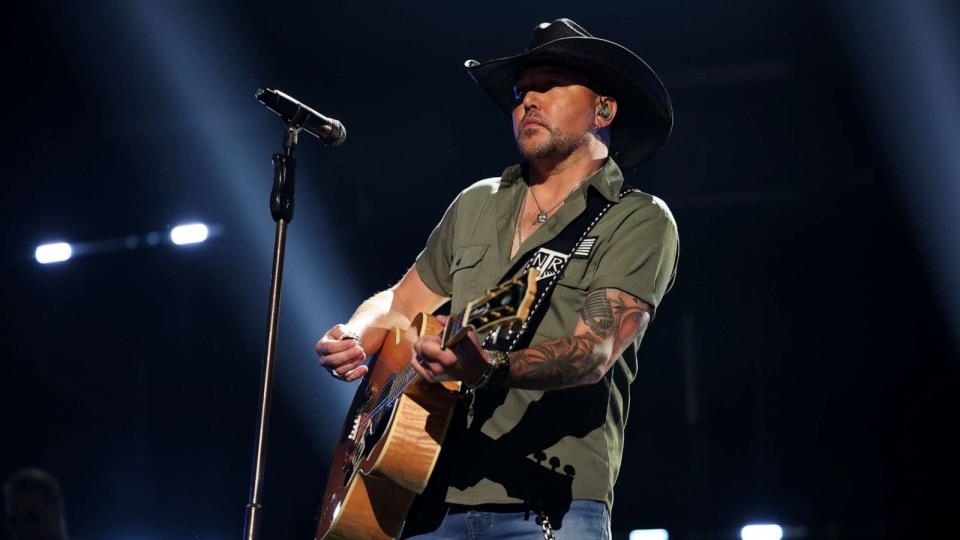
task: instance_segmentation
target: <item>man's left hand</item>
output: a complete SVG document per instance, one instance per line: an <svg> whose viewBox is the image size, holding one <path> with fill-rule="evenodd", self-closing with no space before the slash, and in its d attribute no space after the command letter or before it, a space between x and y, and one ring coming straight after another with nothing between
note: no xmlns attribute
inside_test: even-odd
<svg viewBox="0 0 960 540"><path fill-rule="evenodd" d="M471 383L479 380L487 365L488 360L474 331L470 330L467 336L460 340L451 347L446 349L441 349L441 337L429 335L420 337L414 344L415 357L410 361L413 367L427 382L438 382L452 380L459 380ZM437 316L438 321L445 325L448 318L444 316Z"/></svg>

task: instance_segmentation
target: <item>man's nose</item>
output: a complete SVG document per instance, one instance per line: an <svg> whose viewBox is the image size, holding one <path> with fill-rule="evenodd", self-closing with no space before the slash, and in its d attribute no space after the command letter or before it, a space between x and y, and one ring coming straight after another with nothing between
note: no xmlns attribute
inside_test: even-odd
<svg viewBox="0 0 960 540"><path fill-rule="evenodd" d="M539 109L541 105L542 99L542 93L535 90L529 90L525 92L522 100L522 104L525 112L531 109Z"/></svg>

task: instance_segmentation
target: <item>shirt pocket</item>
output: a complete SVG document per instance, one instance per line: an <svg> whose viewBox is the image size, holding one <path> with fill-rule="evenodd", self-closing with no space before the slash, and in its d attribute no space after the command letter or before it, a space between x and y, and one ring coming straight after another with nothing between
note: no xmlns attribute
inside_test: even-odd
<svg viewBox="0 0 960 540"><path fill-rule="evenodd" d="M534 336L534 342L572 335L583 308L589 287L593 279L593 271L590 267L590 260L575 258L568 263L556 285L551 296L550 305Z"/></svg>
<svg viewBox="0 0 960 540"><path fill-rule="evenodd" d="M457 248L454 253L449 272L453 286L452 295L459 303L469 300L482 293L481 280L483 271L481 263L490 245L471 245Z"/></svg>
<svg viewBox="0 0 960 540"><path fill-rule="evenodd" d="M586 290L590 282L589 260L581 258L573 258L566 266L558 282L559 286L575 289Z"/></svg>
<svg viewBox="0 0 960 540"><path fill-rule="evenodd" d="M454 275L459 271L477 266L482 259L488 249L489 245L471 245L457 248L450 266L449 274Z"/></svg>

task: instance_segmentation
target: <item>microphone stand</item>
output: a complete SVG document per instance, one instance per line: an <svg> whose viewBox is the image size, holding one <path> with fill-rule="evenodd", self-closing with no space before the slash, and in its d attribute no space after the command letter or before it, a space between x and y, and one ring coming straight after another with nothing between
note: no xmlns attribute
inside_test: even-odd
<svg viewBox="0 0 960 540"><path fill-rule="evenodd" d="M268 311L268 323L266 349L260 388L258 417L249 502L246 506L244 533L244 540L254 540L258 539L262 512L261 500L266 452L266 439L269 423L272 384L276 355L277 333L287 225L293 218L296 162L294 152L301 127L302 118L294 118L287 125L283 141L283 152L273 154L274 178L270 201L271 214L276 223L275 241Z"/></svg>

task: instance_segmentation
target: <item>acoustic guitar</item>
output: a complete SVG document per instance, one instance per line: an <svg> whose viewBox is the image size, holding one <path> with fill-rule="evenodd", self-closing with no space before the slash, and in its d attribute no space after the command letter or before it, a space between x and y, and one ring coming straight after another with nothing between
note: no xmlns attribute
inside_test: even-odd
<svg viewBox="0 0 960 540"><path fill-rule="evenodd" d="M409 364L413 356L411 333L393 327L389 332L356 393L334 451L325 491L318 518L316 539L389 539L398 536L414 498L424 490L435 466L461 387L459 380L428 384ZM530 270L526 275L501 284L467 304L463 312L449 318L445 327L431 315L422 312L412 322L417 336L440 335L444 347L449 347L465 337L470 329L480 332L515 332L527 317L535 295L537 270Z"/></svg>

